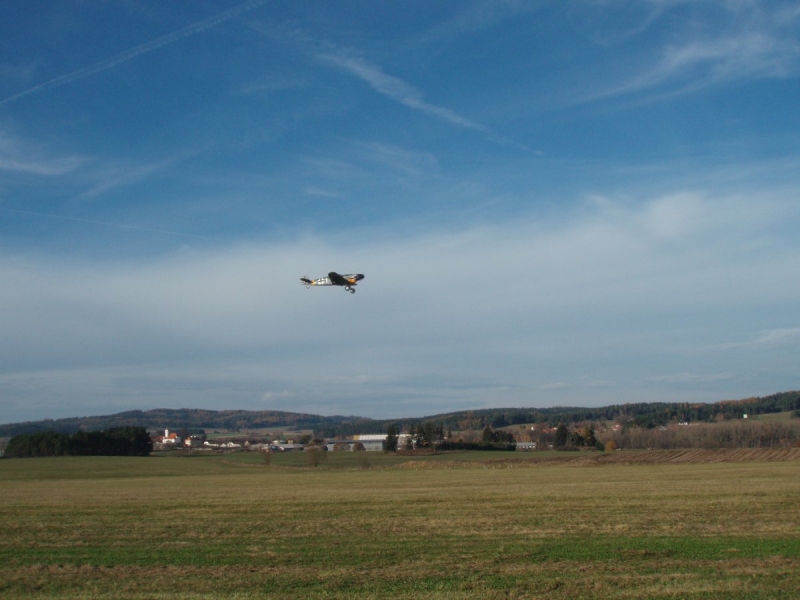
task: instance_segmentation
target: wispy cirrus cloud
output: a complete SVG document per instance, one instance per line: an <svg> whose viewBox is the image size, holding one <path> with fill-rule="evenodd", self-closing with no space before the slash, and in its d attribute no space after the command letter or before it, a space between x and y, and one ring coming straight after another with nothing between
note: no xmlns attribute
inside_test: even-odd
<svg viewBox="0 0 800 600"><path fill-rule="evenodd" d="M87 176L90 183L89 187L82 195L86 197L95 197L117 188L126 187L148 179L183 161L201 154L207 148L200 147L155 161L110 161L96 162Z"/></svg>
<svg viewBox="0 0 800 600"><path fill-rule="evenodd" d="M154 162L106 161L90 156L58 156L35 142L0 132L0 172L35 178L60 178L56 185L61 186L67 183L71 189L78 187L85 190L77 196L85 198L97 197L118 188L130 186L154 176L180 161L202 152L202 148ZM21 215L45 219L105 226L114 228L198 239L213 239L205 236L199 236L160 228L148 227L66 214L60 214L53 210L32 210L25 208L13 208L9 206L0 206L0 210L6 215ZM63 191L59 197L66 197Z"/></svg>
<svg viewBox="0 0 800 600"><path fill-rule="evenodd" d="M410 175L418 176L430 171L438 166L438 161L432 153L414 151L387 144L366 142L357 145L364 156L373 162Z"/></svg>
<svg viewBox="0 0 800 600"><path fill-rule="evenodd" d="M99 225L107 227L172 236L196 239L210 240L214 238L173 231L162 229L139 226L129 224L90 219L40 212L0 207L0 211L10 213L50 219L95 225Z"/></svg>
<svg viewBox="0 0 800 600"><path fill-rule="evenodd" d="M731 373L727 372L707 374L698 374L686 372L667 375L651 377L649 381L659 384L673 385L678 384L686 384L709 383L732 380L735 376Z"/></svg>
<svg viewBox="0 0 800 600"><path fill-rule="evenodd" d="M494 26L502 22L539 9L540 5L512 0L508 1L486 0L466 4L449 18L431 28L414 40L415 44L424 45L457 39Z"/></svg>
<svg viewBox="0 0 800 600"><path fill-rule="evenodd" d="M800 71L800 11L795 4L780 6L766 7L755 4L734 2L711 6L720 11L705 13L703 5L694 5L683 2L660 3L647 20L647 26L636 30L637 35L647 33L653 23L670 15L675 10L685 10L687 6L698 11L688 17L681 15L681 21L686 22L640 68L639 72L620 84L603 90L592 96L590 100L647 92L670 96L687 93L714 86L746 80L795 77Z"/></svg>
<svg viewBox="0 0 800 600"><path fill-rule="evenodd" d="M791 345L800 343L800 328L783 328L760 331L757 336L752 339L740 342L735 342L715 345L704 348L706 350L743 349L749 349L761 347Z"/></svg>
<svg viewBox="0 0 800 600"><path fill-rule="evenodd" d="M748 32L743 34L708 40L695 40L666 48L658 64L648 73L632 81L620 91L634 91L672 83L682 93L730 81L751 78L784 78L794 74L800 64L800 46L794 40L780 39L763 32Z"/></svg>
<svg viewBox="0 0 800 600"><path fill-rule="evenodd" d="M232 8L151 41L137 46L95 63L91 65L51 79L0 100L0 108L38 92L68 84L113 68L138 57L218 26L236 17L266 4L268 0L253 0Z"/></svg>
<svg viewBox="0 0 800 600"><path fill-rule="evenodd" d="M556 391L565 390L563 391L573 390L577 388L594 389L617 388L617 383L613 381L603 380L590 380L586 378L581 378L579 381L572 383L563 382L563 381L547 383L540 385L539 389L546 391Z"/></svg>
<svg viewBox="0 0 800 600"><path fill-rule="evenodd" d="M495 132L491 128L467 118L448 108L427 102L424 98L424 94L416 87L400 78L387 74L379 67L351 54L342 52L324 52L317 55L318 59L350 74L365 82L378 93L411 109L428 115L457 127L482 133L492 141L500 144L512 146L522 150L528 150L525 146Z"/></svg>
<svg viewBox="0 0 800 600"><path fill-rule="evenodd" d="M0 171L14 172L26 174L45 176L57 176L66 174L78 168L86 162L85 158L78 156L52 157L46 152L13 136L0 132Z"/></svg>
<svg viewBox="0 0 800 600"><path fill-rule="evenodd" d="M569 384L562 382L554 382L552 383L547 383L540 386L540 389L549 391L566 390L572 388Z"/></svg>
<svg viewBox="0 0 800 600"><path fill-rule="evenodd" d="M333 191L314 186L308 186L304 191L305 194L309 196L313 196L325 198L341 198L343 194Z"/></svg>
<svg viewBox="0 0 800 600"><path fill-rule="evenodd" d="M423 98L422 92L412 85L399 78L386 74L378 67L367 62L360 58L343 54L326 53L318 55L318 59L337 67L353 75L367 83L377 92L410 108L429 114L459 127L489 133L489 128L459 115L452 110L426 102Z"/></svg>

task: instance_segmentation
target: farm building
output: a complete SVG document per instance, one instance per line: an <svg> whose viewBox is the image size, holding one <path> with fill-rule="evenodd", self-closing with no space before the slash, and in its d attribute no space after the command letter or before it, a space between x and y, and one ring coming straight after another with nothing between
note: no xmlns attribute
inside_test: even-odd
<svg viewBox="0 0 800 600"><path fill-rule="evenodd" d="M279 441L275 440L269 445L270 451L275 452L302 451L306 448L302 444L298 444Z"/></svg>
<svg viewBox="0 0 800 600"><path fill-rule="evenodd" d="M366 451L383 451L383 442L387 439L387 434L356 434L352 439L346 440L331 440L326 443L329 450L339 450L343 449L352 450L355 445L361 443ZM403 447L406 441L410 436L406 433L402 433L398 435L398 447Z"/></svg>
<svg viewBox="0 0 800 600"><path fill-rule="evenodd" d="M538 447L536 442L516 442L516 451L529 451L534 450Z"/></svg>

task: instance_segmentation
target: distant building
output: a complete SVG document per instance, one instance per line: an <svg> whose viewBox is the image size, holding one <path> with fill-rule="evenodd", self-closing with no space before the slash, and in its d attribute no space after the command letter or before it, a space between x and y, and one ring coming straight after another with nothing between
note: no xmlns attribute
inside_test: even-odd
<svg viewBox="0 0 800 600"><path fill-rule="evenodd" d="M150 437L154 445L154 449L160 450L177 447L176 446L181 444L182 440L176 433L172 433L167 429L164 430L164 435L155 435L151 434Z"/></svg>
<svg viewBox="0 0 800 600"><path fill-rule="evenodd" d="M297 444L291 443L275 440L269 446L270 451L275 452L300 451L304 451L304 446L301 444Z"/></svg>
<svg viewBox="0 0 800 600"><path fill-rule="evenodd" d="M352 439L346 440L333 440L326 442L328 449L333 450L345 449L342 445L346 446L346 450L352 451L354 446L359 443L363 445L365 451L383 451L383 444L386 439L388 434L383 434L360 434L354 435ZM398 448L401 449L405 447L406 440L411 436L407 433L402 433L398 435Z"/></svg>
<svg viewBox="0 0 800 600"><path fill-rule="evenodd" d="M359 434L354 436L353 442L360 442L366 451L383 451L383 444L387 437L387 434Z"/></svg>
<svg viewBox="0 0 800 600"><path fill-rule="evenodd" d="M165 429L165 433L161 443L168 444L181 444L182 440L176 433L172 432L172 433L167 429Z"/></svg>

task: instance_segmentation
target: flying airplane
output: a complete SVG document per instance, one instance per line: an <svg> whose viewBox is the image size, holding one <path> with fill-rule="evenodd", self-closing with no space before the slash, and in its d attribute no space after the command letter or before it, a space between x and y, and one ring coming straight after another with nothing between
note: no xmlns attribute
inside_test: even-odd
<svg viewBox="0 0 800 600"><path fill-rule="evenodd" d="M328 276L312 280L307 277L300 278L302 284L309 288L312 286L343 286L345 290L353 294L356 290L352 287L358 284L356 283L364 278L364 274L349 274L341 275L335 272L329 272Z"/></svg>

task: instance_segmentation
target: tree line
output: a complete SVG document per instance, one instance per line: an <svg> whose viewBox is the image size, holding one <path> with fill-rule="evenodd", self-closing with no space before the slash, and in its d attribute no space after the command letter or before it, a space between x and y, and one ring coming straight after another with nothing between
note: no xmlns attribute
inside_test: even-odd
<svg viewBox="0 0 800 600"><path fill-rule="evenodd" d="M758 415L790 411L800 411L800 391L790 391L759 398L711 403L681 403L647 402L610 405L596 408L558 407L535 409L488 409L438 416L445 426L460 430L470 429L479 430L488 425L495 428L527 423L534 424L557 423L574 424L596 421L629 421L641 427L650 428L666 425L671 422L710 422L741 418L743 414Z"/></svg>
<svg viewBox="0 0 800 600"><path fill-rule="evenodd" d="M144 427L152 430L167 429L196 431L206 429L224 429L234 431L272 427L283 427L299 429L314 429L368 421L373 423L372 433L375 429L373 421L359 417L332 416L328 417L308 414L279 411L212 410L198 409L155 409L147 411L135 410L103 416L76 417L14 423L0 425L0 437L9 437L27 433L54 431L61 433L72 433L78 431L97 431L120 427ZM356 431L356 433L365 433L368 431Z"/></svg>
<svg viewBox="0 0 800 600"><path fill-rule="evenodd" d="M322 437L350 436L363 433L387 432L390 426L399 431L410 431L432 421L445 429L461 431L470 430L481 431L488 426L494 429L525 424L555 424L562 423L573 426L588 422L618 421L650 429L673 423L684 422L688 423L715 422L721 420L740 419L744 413L752 416L789 411L800 411L800 391L790 391L759 398L711 403L639 403L617 404L594 408L560 407L521 409L497 408L454 412L429 417L385 420L354 419L346 423L330 423L315 430L315 434ZM593 445L585 440L583 445Z"/></svg>
<svg viewBox="0 0 800 600"><path fill-rule="evenodd" d="M691 449L774 448L797 447L800 443L800 424L797 420L781 421L764 420L754 421L740 419L735 421L712 423L701 423L693 425L664 428L627 427L617 432L611 432L597 436L604 442L612 441L617 449Z"/></svg>
<svg viewBox="0 0 800 600"><path fill-rule="evenodd" d="M148 456L152 450L152 442L146 430L141 427L120 427L101 431L81 431L70 434L48 431L17 435L9 441L4 454L4 458L20 458L60 456Z"/></svg>

